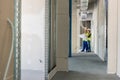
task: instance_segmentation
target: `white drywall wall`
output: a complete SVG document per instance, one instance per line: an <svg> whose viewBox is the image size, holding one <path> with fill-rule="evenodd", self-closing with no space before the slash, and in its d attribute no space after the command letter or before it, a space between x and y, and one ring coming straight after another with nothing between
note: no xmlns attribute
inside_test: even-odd
<svg viewBox="0 0 120 80"><path fill-rule="evenodd" d="M108 4L108 73L115 74L116 74L117 68L116 70L117 66L117 51L118 53L117 48L118 47L117 44L118 46L117 38L118 40L117 35L118 34L117 31L118 31L117 26L118 25L117 22L117 16L118 18L117 13L118 15L117 10L117 5L118 7L117 3L118 4L117 0L112 1L114 0L107 0L109 1Z"/></svg>
<svg viewBox="0 0 120 80"><path fill-rule="evenodd" d="M117 66L117 73L120 78L120 23L119 25L120 21L120 8L118 8L118 56L117 59L118 59L117 63L118 61ZM118 4L120 4L120 1L118 0ZM120 5L117 6L120 7Z"/></svg>
<svg viewBox="0 0 120 80"><path fill-rule="evenodd" d="M45 37L44 39L45 35L45 0L22 0L22 28L21 26L22 30L22 34L21 49L22 50L21 53L21 69L28 70L40 70L44 71L44 66L45 68L44 64L45 50L44 51L45 43ZM40 63L40 60L42 60L42 63Z"/></svg>

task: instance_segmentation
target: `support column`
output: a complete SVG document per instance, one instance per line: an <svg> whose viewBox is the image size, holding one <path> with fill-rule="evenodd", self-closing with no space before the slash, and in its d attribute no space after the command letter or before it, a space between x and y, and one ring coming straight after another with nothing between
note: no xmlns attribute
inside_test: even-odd
<svg viewBox="0 0 120 80"><path fill-rule="evenodd" d="M108 4L108 73L115 74L116 73L117 63L117 43L118 45L117 40L117 31L118 27L117 29L118 24L117 26L117 20L118 16L116 15L118 15L117 10L118 6L117 8L118 4L117 5L118 1L117 3L118 0L113 0L115 1L111 0L107 0L109 1Z"/></svg>
<svg viewBox="0 0 120 80"><path fill-rule="evenodd" d="M57 47L56 45L57 51L57 65L58 71L68 71L68 60L69 46L69 0L57 0L57 8L56 6L57 10L56 8L57 12L56 15L57 25L56 23L57 27Z"/></svg>
<svg viewBox="0 0 120 80"><path fill-rule="evenodd" d="M98 33L98 28L97 30L98 26L98 14L97 16L98 12L98 10L97 1L94 5L93 15L92 26L91 24L92 32L92 40L91 44L93 45L91 45L94 52L97 54L98 44L98 35L97 37Z"/></svg>
<svg viewBox="0 0 120 80"><path fill-rule="evenodd" d="M118 26L118 53L117 60L118 58L117 63L118 61L117 66L117 74L120 78L120 23L119 25L120 21L120 7L119 9L120 5L120 0L118 0L118 24L117 22Z"/></svg>
<svg viewBox="0 0 120 80"><path fill-rule="evenodd" d="M78 44L77 39L78 35L77 34L78 30L77 29L77 11L76 7L77 3L73 0L72 1L72 53L77 53L77 42Z"/></svg>
<svg viewBox="0 0 120 80"><path fill-rule="evenodd" d="M80 25L81 25L80 21L80 17L79 12L80 14L80 9L77 9L77 52L81 51L80 50L80 42L83 40L80 40L80 36L79 38L80 32Z"/></svg>

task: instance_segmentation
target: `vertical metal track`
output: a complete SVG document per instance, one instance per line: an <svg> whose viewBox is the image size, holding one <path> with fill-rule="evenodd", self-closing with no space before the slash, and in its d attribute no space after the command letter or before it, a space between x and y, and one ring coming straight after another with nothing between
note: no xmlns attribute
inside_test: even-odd
<svg viewBox="0 0 120 80"><path fill-rule="evenodd" d="M49 65L48 67L49 61L48 62L49 58L49 28L50 24L49 21L50 23L49 19L50 21L49 12L50 9L49 8L50 2L50 0L45 0L45 80L48 80L48 73L49 67L48 69Z"/></svg>
<svg viewBox="0 0 120 80"><path fill-rule="evenodd" d="M14 41L14 80L21 80L21 0L14 0L14 13L15 11L14 22L15 29L14 32L15 30L14 34L15 32L14 36L15 40Z"/></svg>

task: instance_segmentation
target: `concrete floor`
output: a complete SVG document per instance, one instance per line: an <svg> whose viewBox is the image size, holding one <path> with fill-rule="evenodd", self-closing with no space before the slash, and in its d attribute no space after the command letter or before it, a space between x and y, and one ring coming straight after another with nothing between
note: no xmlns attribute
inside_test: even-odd
<svg viewBox="0 0 120 80"><path fill-rule="evenodd" d="M98 56L92 53L80 53L78 54L74 54L73 57L69 58L69 71L74 71L86 73L95 74L107 74L107 62L102 61Z"/></svg>
<svg viewBox="0 0 120 80"><path fill-rule="evenodd" d="M75 57L69 58L69 72L57 72L57 74L50 80L120 80L120 78L119 78L115 75L107 75L107 63L100 60L99 57L94 54L90 53L83 53L81 54L82 53L75 55L73 56Z"/></svg>
<svg viewBox="0 0 120 80"><path fill-rule="evenodd" d="M109 75L95 74L90 74L78 72L71 71L69 72L59 72L50 80L120 80L120 78L119 78L115 75Z"/></svg>
<svg viewBox="0 0 120 80"><path fill-rule="evenodd" d="M42 71L30 70L21 70L21 80L45 80L44 72Z"/></svg>

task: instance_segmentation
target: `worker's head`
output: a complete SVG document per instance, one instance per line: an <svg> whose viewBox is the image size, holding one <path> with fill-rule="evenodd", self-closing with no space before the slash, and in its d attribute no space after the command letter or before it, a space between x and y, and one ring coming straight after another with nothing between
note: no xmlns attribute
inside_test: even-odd
<svg viewBox="0 0 120 80"><path fill-rule="evenodd" d="M84 33L87 33L87 29L84 29Z"/></svg>
<svg viewBox="0 0 120 80"><path fill-rule="evenodd" d="M88 28L87 33L91 33L91 30L89 29Z"/></svg>

